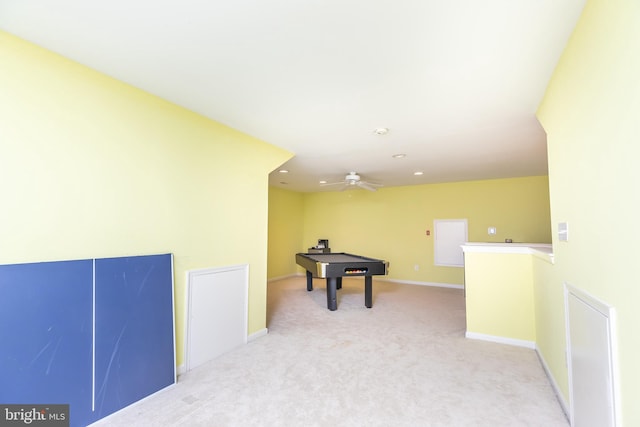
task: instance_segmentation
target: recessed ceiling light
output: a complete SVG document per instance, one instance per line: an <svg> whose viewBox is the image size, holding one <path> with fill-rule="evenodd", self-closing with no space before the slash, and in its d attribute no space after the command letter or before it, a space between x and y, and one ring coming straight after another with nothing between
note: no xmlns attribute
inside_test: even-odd
<svg viewBox="0 0 640 427"><path fill-rule="evenodd" d="M415 176L419 176L423 175L423 172L421 171L418 171L414 172L414 174Z"/></svg>
<svg viewBox="0 0 640 427"><path fill-rule="evenodd" d="M321 184L325 184L328 182L326 180L322 180L318 182Z"/></svg>
<svg viewBox="0 0 640 427"><path fill-rule="evenodd" d="M281 169L280 171L279 169L279 173L281 173L285 174L289 172L289 171L285 169Z"/></svg>
<svg viewBox="0 0 640 427"><path fill-rule="evenodd" d="M389 129L387 128L382 127L380 128L375 128L373 132L378 135L386 135L389 131Z"/></svg>
<svg viewBox="0 0 640 427"><path fill-rule="evenodd" d="M406 157L406 154L405 154L399 153L401 154L396 154L392 155L392 157L397 159Z"/></svg>

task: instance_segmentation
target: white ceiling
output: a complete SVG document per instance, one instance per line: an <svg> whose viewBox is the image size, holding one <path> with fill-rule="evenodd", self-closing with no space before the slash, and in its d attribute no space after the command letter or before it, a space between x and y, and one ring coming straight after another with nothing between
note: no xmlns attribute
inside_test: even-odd
<svg viewBox="0 0 640 427"><path fill-rule="evenodd" d="M535 116L549 80L586 0L170 0L0 0L0 28L90 67L296 154L285 166L289 174L271 173L270 184L296 191L321 191L340 187L319 187L318 180L339 181L350 171L357 171L362 178L392 186L547 174L546 137ZM380 127L390 128L387 135L379 136L372 131ZM406 158L391 158L401 152Z"/></svg>

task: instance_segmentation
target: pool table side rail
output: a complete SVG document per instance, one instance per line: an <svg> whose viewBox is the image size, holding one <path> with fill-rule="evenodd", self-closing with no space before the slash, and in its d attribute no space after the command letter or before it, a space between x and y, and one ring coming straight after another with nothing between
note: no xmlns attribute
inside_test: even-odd
<svg viewBox="0 0 640 427"><path fill-rule="evenodd" d="M388 267L389 263L387 261L345 253L317 254L297 253L296 256L296 263L304 268L318 278L362 276L385 275L388 273ZM337 259L341 255L355 259L351 261L335 262L323 262L319 259Z"/></svg>

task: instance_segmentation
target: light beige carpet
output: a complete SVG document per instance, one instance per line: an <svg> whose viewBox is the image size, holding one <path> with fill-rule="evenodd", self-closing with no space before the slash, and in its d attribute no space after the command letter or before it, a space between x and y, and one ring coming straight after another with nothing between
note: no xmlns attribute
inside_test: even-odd
<svg viewBox="0 0 640 427"><path fill-rule="evenodd" d="M363 278L344 279L343 290L338 290L338 311L327 311L324 280L314 279L314 291L308 293L303 276L268 283L268 322L269 334L222 356L181 376L177 384L96 424L103 426L399 426L569 426L534 350L464 338L465 326L464 297L462 290L374 281L373 309L364 308Z"/></svg>

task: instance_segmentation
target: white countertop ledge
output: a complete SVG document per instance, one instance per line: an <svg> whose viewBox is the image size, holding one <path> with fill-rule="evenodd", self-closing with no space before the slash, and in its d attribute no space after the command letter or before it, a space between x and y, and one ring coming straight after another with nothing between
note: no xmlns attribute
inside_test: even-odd
<svg viewBox="0 0 640 427"><path fill-rule="evenodd" d="M530 254L541 258L549 262L553 263L554 261L553 249L551 244L535 243L512 243L490 242L468 242L462 245L461 245L463 252L467 253L471 252L484 253L499 253L522 254Z"/></svg>

